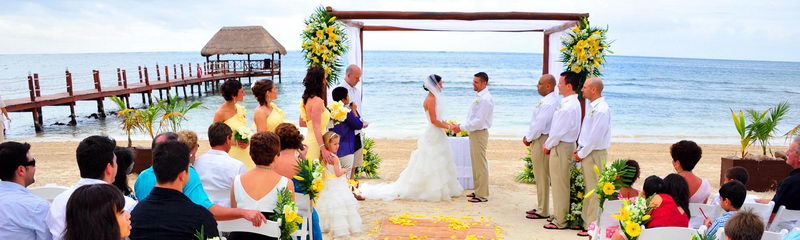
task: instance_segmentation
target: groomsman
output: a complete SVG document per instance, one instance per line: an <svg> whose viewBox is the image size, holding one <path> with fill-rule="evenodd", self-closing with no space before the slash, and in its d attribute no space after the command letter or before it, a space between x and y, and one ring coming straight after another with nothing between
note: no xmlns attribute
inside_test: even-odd
<svg viewBox="0 0 800 240"><path fill-rule="evenodd" d="M533 111L528 132L523 138L523 144L530 147L534 174L536 178L536 184L538 204L536 208L526 212L528 219L546 219L549 215L549 196L550 188L549 165L549 156L544 154L543 149L543 145L547 139L551 128L551 121L554 113L559 103L559 99L558 94L554 90L557 83L553 75L545 74L540 77L537 86L538 94L543 96L536 105Z"/></svg>
<svg viewBox="0 0 800 240"><path fill-rule="evenodd" d="M592 168L596 165L602 172L607 156L607 149L610 145L610 123L611 111L605 99L602 95L603 87L603 81L599 78L589 78L584 84L582 91L584 97L590 101L588 108L583 121L578 142L578 147L573 156L577 162L581 162L586 189L595 189L598 181L598 176ZM599 207L599 200L596 194L584 200L583 204L582 217L584 220L584 228L586 228L590 222L597 220Z"/></svg>
<svg viewBox="0 0 800 240"><path fill-rule="evenodd" d="M553 116L549 136L542 148L544 153L550 155L549 163L552 189L553 193L553 204L552 223L542 226L547 229L561 229L568 228L567 223L566 216L569 210L570 198L570 169L573 164L573 152L575 151L581 122L581 109L576 92L574 88L578 85L578 75L570 71L561 73L558 88L560 93L563 97Z"/></svg>
<svg viewBox="0 0 800 240"><path fill-rule="evenodd" d="M488 167L488 163L486 157L486 150L488 143L488 129L492 126L493 106L494 106L492 96L487 87L489 78L487 74L483 72L479 72L474 75L473 82L473 90L477 92L477 96L470 108L467 118L467 122L458 126L454 129L457 133L462 130L469 131L469 138L471 159L475 189L474 193L467 195L469 202L477 203L488 201L489 192Z"/></svg>

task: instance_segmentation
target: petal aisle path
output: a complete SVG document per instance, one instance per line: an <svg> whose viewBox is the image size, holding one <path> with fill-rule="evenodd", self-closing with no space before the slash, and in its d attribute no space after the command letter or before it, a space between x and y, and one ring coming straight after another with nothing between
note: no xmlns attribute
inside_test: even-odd
<svg viewBox="0 0 800 240"><path fill-rule="evenodd" d="M383 240L410 239L447 240L457 239L472 240L498 240L503 239L502 230L499 226L492 222L490 218L481 217L477 219L470 217L436 216L429 217L421 215L413 215L406 213L403 215L392 217L381 222L376 222L376 226L371 229L368 235L373 236L377 236L376 239Z"/></svg>

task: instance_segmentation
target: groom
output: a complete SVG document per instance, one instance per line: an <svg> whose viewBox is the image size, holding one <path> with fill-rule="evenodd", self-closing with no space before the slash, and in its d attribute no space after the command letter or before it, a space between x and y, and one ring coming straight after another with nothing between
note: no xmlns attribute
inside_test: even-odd
<svg viewBox="0 0 800 240"><path fill-rule="evenodd" d="M489 183L488 178L488 163L486 159L486 150L489 135L488 130L492 124L493 106L494 108L492 97L487 88L489 78L487 74L483 72L479 72L474 75L473 82L473 90L477 92L477 97L471 106L468 114L466 123L456 126L454 130L459 133L462 130L469 131L470 151L475 189L474 193L467 195L469 202L477 203L488 201L489 191L488 187Z"/></svg>

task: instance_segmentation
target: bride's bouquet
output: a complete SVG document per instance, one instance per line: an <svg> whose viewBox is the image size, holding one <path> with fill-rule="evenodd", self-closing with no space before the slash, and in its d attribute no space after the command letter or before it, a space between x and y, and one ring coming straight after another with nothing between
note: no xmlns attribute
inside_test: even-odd
<svg viewBox="0 0 800 240"><path fill-rule="evenodd" d="M299 188L307 194L313 203L318 198L319 194L324 187L324 170L322 164L317 160L301 159L297 161L297 168L298 172L294 179L299 180Z"/></svg>
<svg viewBox="0 0 800 240"><path fill-rule="evenodd" d="M350 111L351 110L346 107L345 107L344 103L340 101L329 103L328 108L331 113L331 118L334 122L336 125L345 121L347 117L347 115Z"/></svg>
<svg viewBox="0 0 800 240"><path fill-rule="evenodd" d="M450 137L467 137L469 136L469 132L465 131L456 132L450 129L444 129L445 134ZM457 126L457 122L452 120L449 120L445 122L448 124L456 124Z"/></svg>

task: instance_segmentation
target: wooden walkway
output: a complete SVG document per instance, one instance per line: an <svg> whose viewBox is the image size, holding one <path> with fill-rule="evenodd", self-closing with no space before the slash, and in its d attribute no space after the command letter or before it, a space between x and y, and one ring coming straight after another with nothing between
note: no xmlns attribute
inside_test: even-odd
<svg viewBox="0 0 800 240"><path fill-rule="evenodd" d="M117 96L123 99L130 108L130 95L135 94L141 94L142 102L153 103L152 91L158 91L160 100L165 92L169 98L171 88L175 88L175 95L179 94L178 88L182 86L184 97L188 96L185 88L189 86L193 95L197 85L197 94L202 95L202 86L205 86L205 92L217 90L220 81L253 77L281 77L279 62L269 68L264 68L262 64L255 68L241 66L246 64L240 64L238 69L235 61L230 61L231 65L227 62L214 62L194 65L196 68L192 72L193 64L188 64L188 72L184 70L184 64L163 67L163 72L157 64L155 80L151 78L147 67L138 66L138 81L129 82L126 70L117 69L117 86L102 86L100 79L100 73L97 69L92 71L94 88L85 90L74 90L72 75L69 71L65 71L65 79L64 92L42 95L38 73L30 74L27 78L29 97L5 100L8 112L32 112L34 126L37 132L42 131L43 122L42 113L42 107L49 106L69 106L71 111L69 125L76 125L75 103L79 101L97 101L97 113L99 118L105 118L103 101L106 97Z"/></svg>

